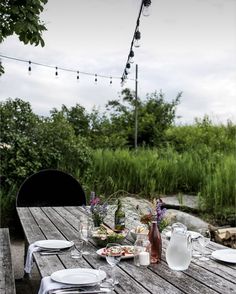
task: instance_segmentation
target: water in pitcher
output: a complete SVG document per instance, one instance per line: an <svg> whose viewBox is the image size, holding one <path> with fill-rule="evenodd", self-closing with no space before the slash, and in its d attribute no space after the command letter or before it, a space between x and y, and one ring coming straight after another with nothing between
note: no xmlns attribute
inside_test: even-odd
<svg viewBox="0 0 236 294"><path fill-rule="evenodd" d="M174 224L173 225L172 230L171 239L166 251L166 258L168 265L171 269L180 271L182 270L186 270L188 267L191 261L192 250L191 245L191 240L190 236L187 232L187 228L183 225L178 223Z"/></svg>

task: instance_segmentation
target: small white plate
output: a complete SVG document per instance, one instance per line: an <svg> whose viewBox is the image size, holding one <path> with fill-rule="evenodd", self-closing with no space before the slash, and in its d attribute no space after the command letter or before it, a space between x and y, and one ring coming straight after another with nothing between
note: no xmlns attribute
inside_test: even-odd
<svg viewBox="0 0 236 294"><path fill-rule="evenodd" d="M45 249L64 249L72 247L74 244L73 242L65 240L42 240L40 241L36 241L34 244L39 247Z"/></svg>
<svg viewBox="0 0 236 294"><path fill-rule="evenodd" d="M198 238L201 234L197 232L193 231L188 231L186 232L190 233L191 238L194 239ZM166 237L169 238L171 237L171 231L169 231L165 233Z"/></svg>
<svg viewBox="0 0 236 294"><path fill-rule="evenodd" d="M99 271L94 269L80 268L76 268L72 269L66 269L57 271L52 274L51 275L51 279L57 282L62 283L68 284L85 286L88 285L94 285L102 281L106 277L106 273L105 272L99 273Z"/></svg>
<svg viewBox="0 0 236 294"><path fill-rule="evenodd" d="M96 253L100 256L105 258L107 256L104 254L103 253L106 248L104 248L106 247L102 248L96 251ZM121 259L126 259L133 258L134 256L133 252L132 254L128 254L122 255ZM134 246L124 245L120 247L124 247L129 248L133 250Z"/></svg>
<svg viewBox="0 0 236 294"><path fill-rule="evenodd" d="M231 263L236 263L236 249L220 249L218 250L217 250L213 252L212 253L212 257L220 261Z"/></svg>

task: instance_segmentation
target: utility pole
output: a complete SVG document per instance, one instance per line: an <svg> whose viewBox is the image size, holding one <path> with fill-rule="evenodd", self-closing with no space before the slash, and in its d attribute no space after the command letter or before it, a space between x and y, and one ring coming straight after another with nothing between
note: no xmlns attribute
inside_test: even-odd
<svg viewBox="0 0 236 294"><path fill-rule="evenodd" d="M134 146L135 144L135 149L137 149L137 143L138 127L138 111L137 107L138 101L137 102L138 98L138 66L136 63L136 67L135 82L135 139Z"/></svg>

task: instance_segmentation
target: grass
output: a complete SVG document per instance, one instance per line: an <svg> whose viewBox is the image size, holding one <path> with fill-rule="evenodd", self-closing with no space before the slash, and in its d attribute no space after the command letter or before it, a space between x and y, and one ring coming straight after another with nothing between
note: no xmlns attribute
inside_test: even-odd
<svg viewBox="0 0 236 294"><path fill-rule="evenodd" d="M145 198L150 199L155 196L166 194L193 194L199 196L199 207L202 212L213 214L217 218L222 217L226 218L235 210L236 172L236 159L234 155L230 154L225 154L208 150L193 150L180 153L171 148L164 149L139 149L136 151L131 151L126 149L110 150L95 150L93 154L93 169L86 185L92 190L95 190L97 194L102 194L108 196L118 190L126 190L128 193L141 195Z"/></svg>

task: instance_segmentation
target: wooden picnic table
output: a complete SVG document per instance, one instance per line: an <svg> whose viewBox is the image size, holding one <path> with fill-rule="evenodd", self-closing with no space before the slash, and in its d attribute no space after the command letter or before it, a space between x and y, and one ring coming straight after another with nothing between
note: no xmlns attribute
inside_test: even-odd
<svg viewBox="0 0 236 294"><path fill-rule="evenodd" d="M7 228L0 228L0 293L3 294L16 294L15 285L14 272L13 270L11 254L10 240L9 229Z"/></svg>
<svg viewBox="0 0 236 294"><path fill-rule="evenodd" d="M165 251L169 240L162 234L163 249L161 263L148 266L147 268L140 268L135 266L132 259L126 259L121 261L118 265L117 272L117 276L120 282L115 288L115 293L145 294L150 293L157 294L166 293L170 294L175 293L194 293L198 294L229 293L236 293L236 265L228 263L221 263L211 259L208 261L201 261L196 258L192 258L191 264L187 270L182 272L169 269L165 257ZM18 207L17 210L25 235L26 241L30 244L38 240L51 239L60 239L73 240L78 238L78 229L77 225L79 216L85 216L85 211L83 207ZM67 268L74 268L78 267L85 268L97 268L101 265L105 265L107 261L96 253L98 249L91 239L87 247L90 254L78 259L72 259L69 251L62 255L41 256L39 252L34 252L34 259L40 273L41 277L49 276L55 271ZM206 247L209 252L226 247L212 242ZM131 219L127 216L129 225L137 223L137 220ZM109 222L110 226L113 219L113 215L110 215ZM127 243L131 244L134 240L127 238Z"/></svg>

